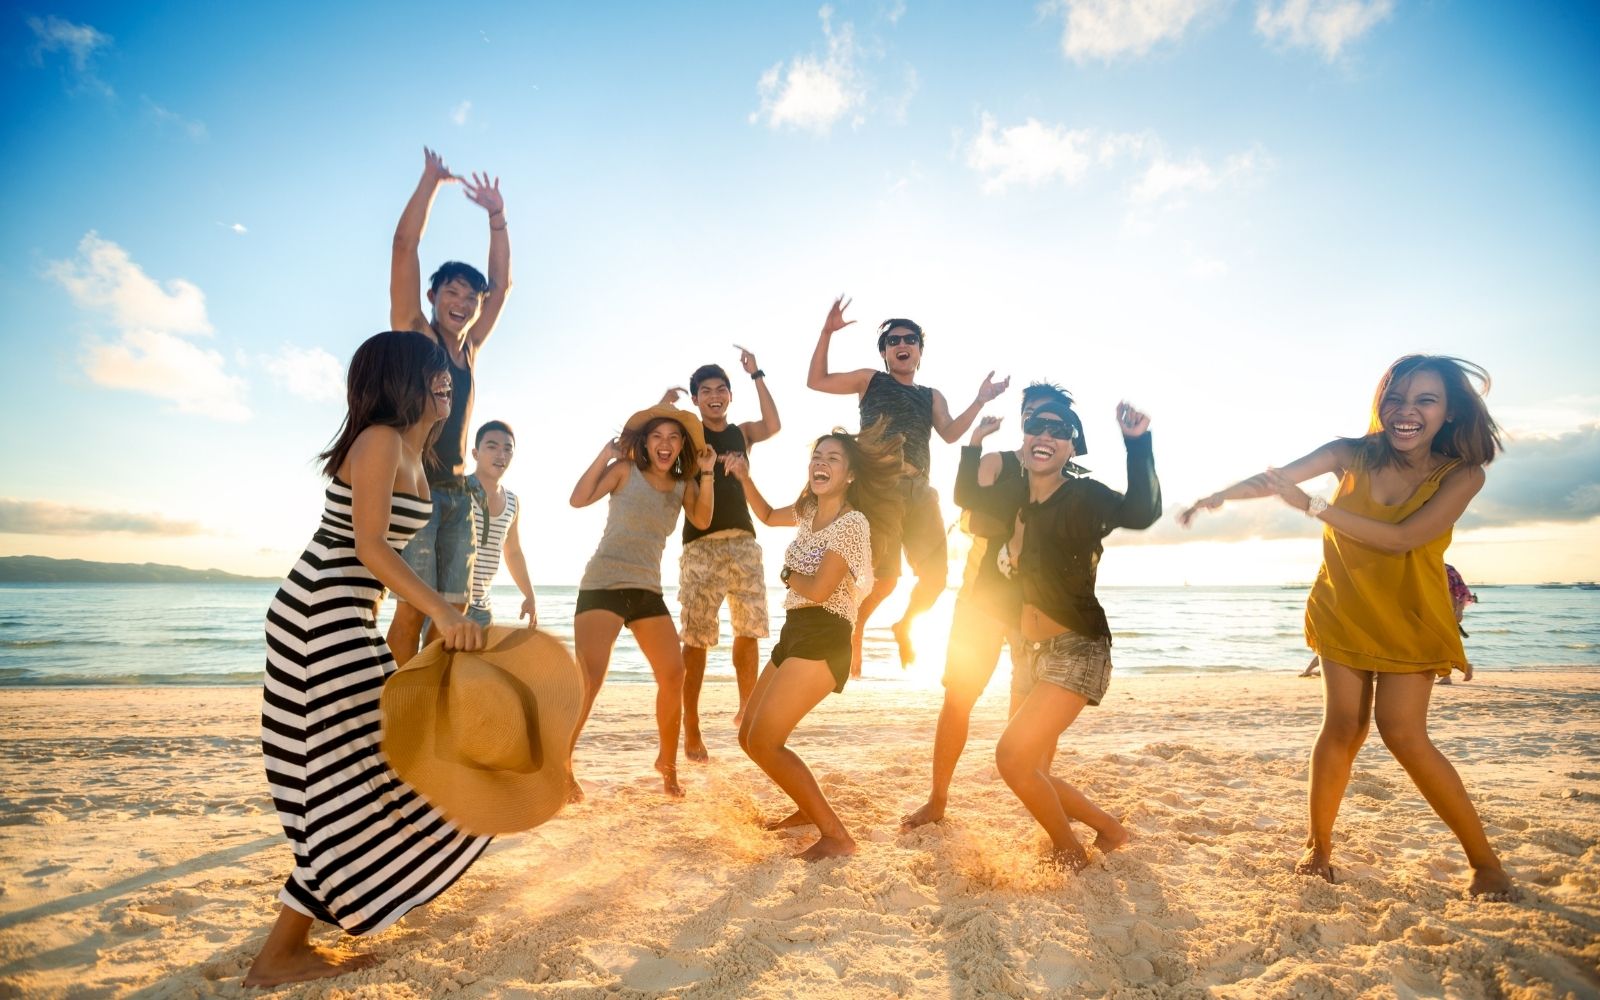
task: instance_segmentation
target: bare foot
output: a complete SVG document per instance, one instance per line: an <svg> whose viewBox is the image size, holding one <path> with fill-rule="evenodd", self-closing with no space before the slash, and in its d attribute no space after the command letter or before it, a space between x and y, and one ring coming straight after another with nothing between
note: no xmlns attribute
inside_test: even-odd
<svg viewBox="0 0 1600 1000"><path fill-rule="evenodd" d="M1440 686L1448 685L1452 685L1453 681L1449 675L1441 677L1437 680L1436 684Z"/></svg>
<svg viewBox="0 0 1600 1000"><path fill-rule="evenodd" d="M767 830L778 830L813 825L812 821L801 811L797 809L792 813L780 819L767 821L762 824L763 828Z"/></svg>
<svg viewBox="0 0 1600 1000"><path fill-rule="evenodd" d="M828 858L849 856L856 853L857 846L853 839L846 835L841 838L824 836L809 848L796 856L799 860L816 861Z"/></svg>
<svg viewBox="0 0 1600 1000"><path fill-rule="evenodd" d="M745 712L745 705L741 703L732 721L733 728L737 729L741 728Z"/></svg>
<svg viewBox="0 0 1600 1000"><path fill-rule="evenodd" d="M1512 902L1514 894L1513 882L1502 868L1485 869L1475 869L1468 891L1470 897L1487 902Z"/></svg>
<svg viewBox="0 0 1600 1000"><path fill-rule="evenodd" d="M1308 846L1305 853L1294 869L1296 874L1320 877L1330 884L1337 884L1330 858L1330 854L1326 851L1313 847Z"/></svg>
<svg viewBox="0 0 1600 1000"><path fill-rule="evenodd" d="M270 956L264 953L257 956L241 983L247 987L265 987L328 978L370 967L378 962L377 956L371 955L344 956L309 944L288 953Z"/></svg>
<svg viewBox="0 0 1600 1000"><path fill-rule="evenodd" d="M930 798L929 801L911 813L903 817L900 824L900 831L905 832L927 824L941 822L944 816L944 802Z"/></svg>
<svg viewBox="0 0 1600 1000"><path fill-rule="evenodd" d="M1103 854L1107 854L1125 845L1131 838L1131 834L1122 824L1118 823L1114 831L1097 831L1097 835L1093 842L1093 846Z"/></svg>
<svg viewBox="0 0 1600 1000"><path fill-rule="evenodd" d="M907 620L903 619L892 626L892 632L897 643L902 669L906 668L915 661L916 656L911 637L911 623Z"/></svg>
<svg viewBox="0 0 1600 1000"><path fill-rule="evenodd" d="M683 798L685 793L678 781L676 767L672 765L658 761L655 767L662 774L664 791L669 797L678 798Z"/></svg>
<svg viewBox="0 0 1600 1000"><path fill-rule="evenodd" d="M709 754L702 740L698 736L691 739L686 738L685 745L685 757L692 762L705 763L709 762Z"/></svg>
<svg viewBox="0 0 1600 1000"><path fill-rule="evenodd" d="M1089 859L1087 854L1080 845L1075 844L1067 848L1055 848L1050 852L1049 859L1050 863L1065 871L1076 872L1080 871L1088 865Z"/></svg>

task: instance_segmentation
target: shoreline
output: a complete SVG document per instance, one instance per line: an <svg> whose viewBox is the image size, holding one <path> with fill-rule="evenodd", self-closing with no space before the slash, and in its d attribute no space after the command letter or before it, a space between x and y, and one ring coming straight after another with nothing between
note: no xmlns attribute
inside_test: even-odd
<svg viewBox="0 0 1600 1000"><path fill-rule="evenodd" d="M1115 677L1106 701L1067 731L1055 769L1127 821L1137 839L1073 877L1040 864L1048 841L993 772L993 744L1004 724L1004 683L995 682L977 708L944 823L900 834L897 819L925 798L939 690L882 684L849 688L802 723L790 744L808 761L862 848L854 858L809 865L789 859L811 833L767 834L757 822L782 808L779 793L739 752L730 724L734 687L708 684L702 706L710 765L679 764L689 799L669 803L654 773L653 690L640 683L605 687L575 765L591 797L532 832L501 838L456 887L380 936L350 940L323 926L315 940L379 956L376 967L308 989L319 997L527 996L866 997L892 996L1177 995L1345 997L1408 990L1424 995L1544 997L1595 993L1600 973L1600 672L1494 671L1434 693L1434 738L1458 768L1525 900L1516 906L1461 900L1468 872L1457 845L1374 735L1358 757L1338 827L1336 887L1292 875L1303 827L1304 763L1320 718L1320 688L1286 672ZM161 685L149 688L0 688L0 930L0 996L255 995L237 985L269 923L290 852L266 794L258 738L258 693L247 687Z"/></svg>

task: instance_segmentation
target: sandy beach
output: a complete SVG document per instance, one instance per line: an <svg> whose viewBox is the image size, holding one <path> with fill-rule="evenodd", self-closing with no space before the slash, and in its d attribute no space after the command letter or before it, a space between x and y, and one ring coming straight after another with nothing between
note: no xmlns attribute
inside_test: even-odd
<svg viewBox="0 0 1600 1000"><path fill-rule="evenodd" d="M516 996L849 997L1579 997L1600 995L1600 674L1550 671L1490 673L1436 692L1432 731L1462 774L1522 895L1515 906L1463 900L1467 869L1458 847L1374 735L1358 760L1340 820L1337 887L1296 877L1306 756L1320 717L1317 684L1284 674L1115 678L1110 696L1069 731L1056 768L1130 823L1135 842L1072 877L1041 865L1048 841L993 771L992 748L1004 722L1001 684L980 702L945 823L902 835L897 819L925 798L938 691L859 686L829 700L801 726L795 742L862 845L856 858L809 865L789 859L811 831L766 834L757 821L783 808L777 790L739 753L731 727L732 685L708 686L705 702L711 765L682 767L688 800L667 802L649 765L655 751L649 685L608 685L577 760L590 797L532 833L501 838L454 889L385 933L359 941L322 926L316 940L378 955L377 966L341 979L278 991L302 997ZM257 735L258 691L238 688L0 690L0 997L253 996L238 983L271 920L290 854L266 794Z"/></svg>

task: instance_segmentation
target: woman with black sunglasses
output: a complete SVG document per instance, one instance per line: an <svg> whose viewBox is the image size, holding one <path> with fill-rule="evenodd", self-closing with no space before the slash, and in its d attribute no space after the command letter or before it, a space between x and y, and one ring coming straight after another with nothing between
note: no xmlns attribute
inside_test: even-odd
<svg viewBox="0 0 1600 1000"><path fill-rule="evenodd" d="M1103 539L1118 527L1145 529L1155 523L1161 512L1160 488L1154 467L1148 416L1124 402L1116 409L1127 452L1128 493L1122 494L1088 477L1064 478L1062 472L1083 441L1082 425L1069 403L1050 398L1023 423L1022 463L1028 477L1027 500L1016 515L1016 528L1001 558L1002 568L1021 579L1022 601L1020 632L1033 686L1010 720L996 747L996 764L1002 777L1051 838L1055 863L1077 871L1087 864L1088 855L1070 827L1073 819L1095 830L1094 846L1103 853L1121 846L1130 836L1122 824L1070 784L1048 772L1049 755L1057 741L1086 705L1099 705L1109 685L1111 632L1094 590ZM997 497L996 516L1005 516L1005 497ZM977 475L975 462L963 466L963 475Z"/></svg>

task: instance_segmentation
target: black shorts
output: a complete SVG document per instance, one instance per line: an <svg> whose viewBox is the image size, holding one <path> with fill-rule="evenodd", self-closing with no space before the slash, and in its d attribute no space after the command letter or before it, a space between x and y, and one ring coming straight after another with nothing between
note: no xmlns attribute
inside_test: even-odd
<svg viewBox="0 0 1600 1000"><path fill-rule="evenodd" d="M946 579L948 556L946 531L937 491L922 477L902 479L899 486L904 503L900 523L874 522L871 526L875 578L880 579L897 579L901 574L901 552L919 579Z"/></svg>
<svg viewBox="0 0 1600 1000"><path fill-rule="evenodd" d="M848 679L852 654L852 625L848 620L821 607L806 607L788 610L778 641L771 651L770 661L779 667L784 660L792 658L825 661L835 681L834 693L842 692Z"/></svg>
<svg viewBox="0 0 1600 1000"><path fill-rule="evenodd" d="M661 593L637 588L600 590L579 590L574 614L592 610L603 610L611 612L621 617L625 625L630 625L637 620L670 615Z"/></svg>

